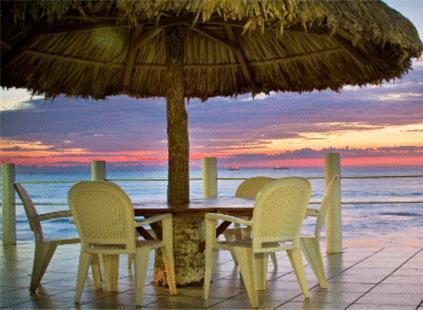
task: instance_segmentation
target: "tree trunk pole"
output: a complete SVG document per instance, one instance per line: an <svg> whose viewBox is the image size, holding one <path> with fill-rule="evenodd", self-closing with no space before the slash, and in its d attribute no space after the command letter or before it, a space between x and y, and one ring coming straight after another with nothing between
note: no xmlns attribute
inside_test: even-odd
<svg viewBox="0 0 423 310"><path fill-rule="evenodd" d="M168 203L177 207L189 203L189 145L187 116L184 99L184 73L183 68L184 46L184 38L183 29L177 28L166 29L166 47L168 68L167 79L167 123L169 168L168 173ZM200 246L203 239L202 232L203 216L193 215L188 217L175 215L173 221L174 249L176 280L177 286L199 284L204 276L204 254ZM155 269L152 282L159 285L165 284L164 269L160 251L156 251Z"/></svg>
<svg viewBox="0 0 423 310"><path fill-rule="evenodd" d="M168 67L167 84L167 124L168 146L168 162L169 166L168 171L168 203L177 205L180 204L185 204L189 202L189 147L188 122L184 99L184 74L183 67L184 47L183 34L181 29L170 29L166 36L166 46Z"/></svg>

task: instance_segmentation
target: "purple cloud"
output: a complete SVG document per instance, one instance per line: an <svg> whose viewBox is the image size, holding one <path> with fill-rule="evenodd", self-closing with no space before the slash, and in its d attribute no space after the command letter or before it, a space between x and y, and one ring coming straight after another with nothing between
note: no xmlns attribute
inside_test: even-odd
<svg viewBox="0 0 423 310"><path fill-rule="evenodd" d="M201 153L212 152L224 149L228 151L239 149L252 150L268 144L268 140L301 137L302 132L323 133L336 130L340 131L377 129L388 126L422 123L423 115L423 65L417 63L414 70L402 79L379 87L354 88L346 87L340 94L327 91L300 94L290 93L274 93L267 97L259 96L259 100L253 100L247 95L236 98L213 98L205 102L191 100L188 105L191 151ZM164 99L135 99L124 96L117 96L101 101L60 98L53 101L33 100L30 103L31 108L12 111L4 111L0 113L1 127L1 138L6 139L33 141L40 141L45 145L52 145L51 150L61 150L69 148L81 148L101 154L139 150L165 151L167 147L166 136L166 108ZM315 156L316 152L303 149L291 156ZM256 155L252 154L241 158L246 160Z"/></svg>

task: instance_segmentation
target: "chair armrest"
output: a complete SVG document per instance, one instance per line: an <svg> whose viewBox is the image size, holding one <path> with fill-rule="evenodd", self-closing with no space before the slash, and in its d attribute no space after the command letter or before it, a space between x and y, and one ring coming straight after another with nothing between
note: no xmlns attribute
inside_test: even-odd
<svg viewBox="0 0 423 310"><path fill-rule="evenodd" d="M42 214L36 217L37 220L42 221L56 218L67 217L71 217L72 215L70 210L65 210L63 211L59 211Z"/></svg>
<svg viewBox="0 0 423 310"><path fill-rule="evenodd" d="M241 224L249 226L252 226L252 220L247 220L240 218L232 216L222 214L212 213L208 213L205 215L206 221L207 219L220 220L234 223Z"/></svg>
<svg viewBox="0 0 423 310"><path fill-rule="evenodd" d="M165 214L163 214L155 216L150 217L145 219L141 221L134 221L135 228L136 227L138 227L151 224L156 222L163 221L163 220L171 218L173 216L169 213Z"/></svg>
<svg viewBox="0 0 423 310"><path fill-rule="evenodd" d="M319 216L319 210L317 209L311 208L307 208L306 211L306 216L310 216L317 217Z"/></svg>

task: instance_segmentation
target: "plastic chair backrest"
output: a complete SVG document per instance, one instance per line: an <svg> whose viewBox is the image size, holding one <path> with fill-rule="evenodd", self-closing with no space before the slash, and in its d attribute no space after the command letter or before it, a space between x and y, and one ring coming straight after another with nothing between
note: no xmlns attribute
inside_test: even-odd
<svg viewBox="0 0 423 310"><path fill-rule="evenodd" d="M264 247L263 243L290 241L298 239L311 194L311 186L308 180L298 177L289 177L275 180L263 187L256 199L253 214L253 223L252 230L253 250L257 250Z"/></svg>
<svg viewBox="0 0 423 310"><path fill-rule="evenodd" d="M329 183L325 191L320 207L318 216L316 221L315 230L315 238L319 239L321 230L325 222L327 214L328 211L331 206L331 199L335 192L340 190L339 183L339 176L337 175L332 178L332 179Z"/></svg>
<svg viewBox="0 0 423 310"><path fill-rule="evenodd" d="M43 239L43 236L42 227L39 220L37 219L38 215L37 211L33 203L33 202L25 188L19 183L14 183L14 187L23 204L26 215L27 215L30 226L31 229L37 238Z"/></svg>
<svg viewBox="0 0 423 310"><path fill-rule="evenodd" d="M261 189L266 185L273 181L273 179L269 177L261 176L257 176L259 177L255 177L249 178L242 182L238 187L235 194L235 197L254 200Z"/></svg>
<svg viewBox="0 0 423 310"><path fill-rule="evenodd" d="M130 199L122 189L114 183L102 181L85 181L76 184L70 189L68 197L69 205L75 222L80 234L81 244L84 250L91 253L135 253L134 213L132 203Z"/></svg>

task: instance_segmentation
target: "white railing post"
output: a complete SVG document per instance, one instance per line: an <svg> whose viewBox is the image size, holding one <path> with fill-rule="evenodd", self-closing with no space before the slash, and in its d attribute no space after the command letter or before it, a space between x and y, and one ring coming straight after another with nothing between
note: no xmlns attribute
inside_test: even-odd
<svg viewBox="0 0 423 310"><path fill-rule="evenodd" d="M106 165L105 161L96 160L91 162L91 179L94 181L105 181L106 179Z"/></svg>
<svg viewBox="0 0 423 310"><path fill-rule="evenodd" d="M2 164L1 168L2 172L2 233L3 245L16 245L16 218L15 195L14 187L15 177L15 164Z"/></svg>
<svg viewBox="0 0 423 310"><path fill-rule="evenodd" d="M207 157L202 159L202 171L203 193L203 197L207 199L212 198L216 198L217 196L217 159L213 157Z"/></svg>
<svg viewBox="0 0 423 310"><path fill-rule="evenodd" d="M340 184L341 180L340 157L339 153L327 153L325 159L325 186L327 187L334 176L339 175L338 184L335 185L335 190L331 198L331 206L328 211L328 215L326 229L326 253L342 253L342 230L341 207L341 189Z"/></svg>

